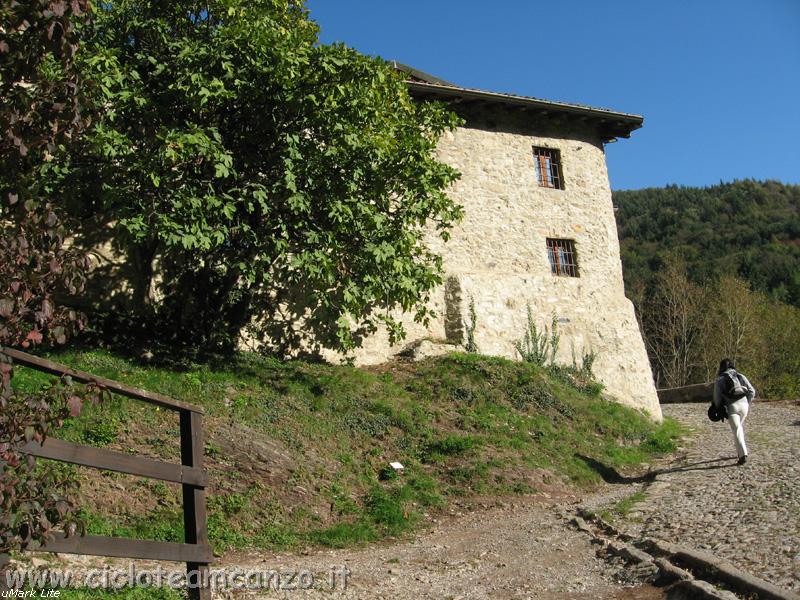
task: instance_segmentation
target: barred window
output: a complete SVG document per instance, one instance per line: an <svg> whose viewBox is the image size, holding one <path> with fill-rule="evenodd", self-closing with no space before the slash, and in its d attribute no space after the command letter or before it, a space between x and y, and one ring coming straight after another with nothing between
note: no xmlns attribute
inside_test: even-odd
<svg viewBox="0 0 800 600"><path fill-rule="evenodd" d="M578 277L577 255L576 254L574 241L569 239L559 239L547 238L547 251L552 273L558 276Z"/></svg>
<svg viewBox="0 0 800 600"><path fill-rule="evenodd" d="M560 152L554 149L539 147L533 147L533 153L536 169L537 180L540 186L550 188L564 190L564 181L561 167Z"/></svg>

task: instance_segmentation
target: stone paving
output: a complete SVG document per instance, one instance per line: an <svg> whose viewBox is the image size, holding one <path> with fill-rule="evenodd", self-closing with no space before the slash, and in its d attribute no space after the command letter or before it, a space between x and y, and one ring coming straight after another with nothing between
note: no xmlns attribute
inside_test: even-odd
<svg viewBox="0 0 800 600"><path fill-rule="evenodd" d="M676 404L662 406L664 414L692 428L694 432L679 459L663 467L653 482L644 486L646 498L627 515L625 528L637 536L649 536L707 551L734 564L741 569L785 589L800 591L800 402L767 403L756 400L744 425L750 457L745 465L737 466L732 434L727 423L713 423L706 418L707 404Z"/></svg>

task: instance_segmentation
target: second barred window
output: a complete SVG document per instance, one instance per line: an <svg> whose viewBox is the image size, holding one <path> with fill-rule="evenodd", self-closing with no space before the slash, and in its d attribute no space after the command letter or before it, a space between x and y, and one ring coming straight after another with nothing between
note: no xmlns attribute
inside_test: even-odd
<svg viewBox="0 0 800 600"><path fill-rule="evenodd" d="M564 239L546 238L548 258L551 268L551 272L555 275L560 276L579 277L578 271L577 258L574 241L569 239Z"/></svg>

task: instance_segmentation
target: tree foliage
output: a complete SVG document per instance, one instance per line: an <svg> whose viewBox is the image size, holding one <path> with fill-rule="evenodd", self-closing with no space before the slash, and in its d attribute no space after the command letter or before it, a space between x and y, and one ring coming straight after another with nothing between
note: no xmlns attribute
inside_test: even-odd
<svg viewBox="0 0 800 600"><path fill-rule="evenodd" d="M800 186L746 180L707 188L667 187L614 193L621 242L626 290L636 306L658 386L670 386L707 381L714 377L720 358L731 357L750 375L762 396L793 397L800 395L800 364L797 351L800 337Z"/></svg>
<svg viewBox="0 0 800 600"><path fill-rule="evenodd" d="M783 303L762 292L754 291L749 282L731 275L723 275L704 283L694 283L688 277L682 258L674 255L667 258L664 268L655 275L653 284L645 289L639 288L633 298L658 387L676 387L713 380L721 357L731 358L753 380L761 397L792 398L800 395L800 309Z"/></svg>
<svg viewBox="0 0 800 600"><path fill-rule="evenodd" d="M709 290L709 296L706 300L707 309L705 313L709 338L703 349L705 370L709 379L715 375L721 357L727 357L737 362L753 362L760 350L754 342L757 334L759 304L761 300L758 294L752 291L748 283L730 275L722 275Z"/></svg>
<svg viewBox="0 0 800 600"><path fill-rule="evenodd" d="M71 2L42 0L21 3L13 0L4 0L0 10L0 105L0 262L0 345L28 347L47 342L63 343L69 333L83 325L82 317L76 311L57 306L54 295L60 288L75 295L83 288L86 256L63 245L67 232L55 204L57 196L46 183L51 165L86 124L79 76L73 64L78 45L76 26L87 18L88 1Z"/></svg>
<svg viewBox="0 0 800 600"><path fill-rule="evenodd" d="M28 348L63 342L85 323L78 311L58 305L56 295L60 290L78 294L85 281L86 255L65 245L66 228L55 206L55 190L46 183L53 164L86 125L78 79L73 60L78 44L75 26L86 18L87 2L78 0L72 2L35 0L30 2L4 1L0 7L0 174L0 346ZM39 393L21 393L13 387L14 364L4 355L0 355L0 553L39 546L57 526L71 532L76 529L75 508L69 497L75 482L52 466L41 465L20 450L25 443L42 440L69 415L77 415L85 399L99 400L100 391L98 387L78 388L66 380L57 380Z"/></svg>
<svg viewBox="0 0 800 600"><path fill-rule="evenodd" d="M426 224L432 223L443 237L461 212L444 191L458 174L433 156L439 136L457 123L456 117L437 104L413 102L400 78L380 59L367 57L341 45L319 45L316 28L301 3L293 0L222 0L206 3L125 0L100 5L82 52L84 73L95 82L104 109L79 155L74 156L66 182L76 214L114 224L113 238L137 270L133 306L148 313L154 334L167 343L212 350L229 350L256 315L264 327L250 334L280 350L299 346L350 349L383 322L394 339L403 333L391 312L398 307L426 320L428 292L440 282L441 261L423 244Z"/></svg>
<svg viewBox="0 0 800 600"><path fill-rule="evenodd" d="M631 191L618 191L613 194L620 237L626 287L634 288L640 285L649 285L670 254L679 253L685 261L689 278L696 283L710 282L722 274L734 275L749 282L754 290L765 292L777 300L800 307L800 186L783 184L773 181L760 182L745 180L704 188L671 186Z"/></svg>
<svg viewBox="0 0 800 600"><path fill-rule="evenodd" d="M2 64L0 75L0 163L2 167L3 196L22 191L21 182L32 183L29 179L21 180L19 176L41 160L43 152L54 153L58 144L72 137L84 124L80 79L77 71L71 68L78 45L76 26L87 18L88 0L34 0L23 2L16 0L2 0L0 7L0 57Z"/></svg>
<svg viewBox="0 0 800 600"><path fill-rule="evenodd" d="M670 258L663 270L656 275L652 293L649 298L642 318L646 341L656 374L656 378L664 383L665 387L679 387L689 384L698 364L700 338L706 326L705 296L701 288L687 278L685 263L677 258Z"/></svg>
<svg viewBox="0 0 800 600"><path fill-rule="evenodd" d="M58 304L55 295L60 289L75 295L83 289L88 261L86 255L74 248L64 248L66 229L51 204L40 205L29 199L28 207L15 210L12 219L0 221L0 320L0 345L27 348L41 344L63 344L69 335L83 328L86 317L74 309Z"/></svg>
<svg viewBox="0 0 800 600"><path fill-rule="evenodd" d="M31 393L11 391L12 364L0 357L0 373L4 393L0 397L0 553L23 549L36 549L50 537L56 528L71 536L83 530L83 525L78 516L74 499L77 483L72 474L49 462L42 464L20 450L29 442L43 442L50 433L62 425L67 418L77 416L86 400L98 403L105 393L98 385L75 386L68 377L56 379L42 391Z"/></svg>

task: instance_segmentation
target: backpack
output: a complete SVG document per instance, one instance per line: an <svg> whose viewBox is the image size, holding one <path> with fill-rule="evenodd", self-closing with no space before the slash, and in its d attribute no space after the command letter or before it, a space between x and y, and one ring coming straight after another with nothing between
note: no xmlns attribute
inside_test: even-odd
<svg viewBox="0 0 800 600"><path fill-rule="evenodd" d="M735 371L731 373L727 371L721 376L723 377L722 386L722 393L725 399L731 401L735 401L747 395L748 391L743 382L740 374Z"/></svg>

